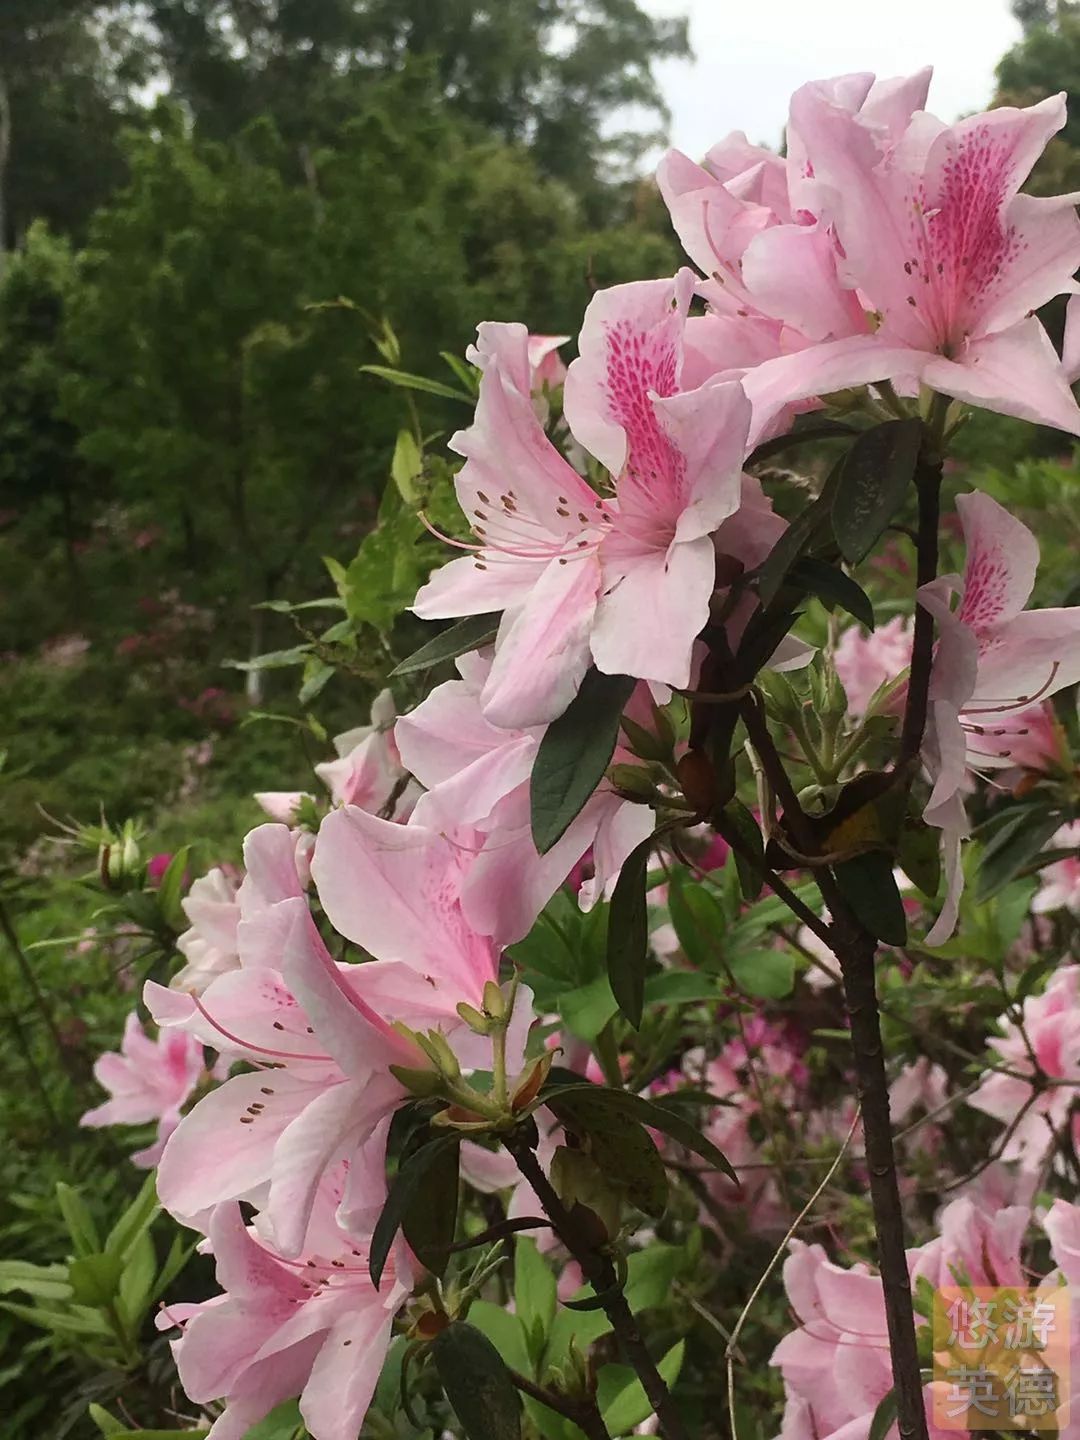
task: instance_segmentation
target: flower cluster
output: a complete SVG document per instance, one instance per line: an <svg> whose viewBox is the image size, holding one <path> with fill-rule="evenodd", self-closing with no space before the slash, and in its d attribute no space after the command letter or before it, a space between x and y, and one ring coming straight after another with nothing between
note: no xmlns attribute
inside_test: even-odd
<svg viewBox="0 0 1080 1440"><path fill-rule="evenodd" d="M913 821L941 832L948 887L927 945L947 941L958 918L969 789L986 771L1032 768L1046 700L1080 678L1080 608L1027 610L1039 555L1031 532L987 494L960 495L965 573L928 579L918 590L919 622L893 621L868 641L852 630L830 647L858 729L840 736L843 695L813 672L823 747L811 754L817 810L781 793L753 755L758 806L729 831L735 726L766 719L756 675L806 667L815 649L791 633L803 591L793 587L808 517L773 502L749 467L760 450L841 391L862 387L847 411L917 429L939 466L951 399L1080 433L1069 374L1032 311L1077 285L1080 226L1070 198L1036 199L1018 192L1039 152L1065 121L1064 97L944 125L923 110L930 72L895 81L859 75L804 86L792 99L786 159L729 136L700 166L673 152L660 165L659 186L694 269L600 291L591 299L569 368L557 356L565 337L529 336L523 324L484 322L467 357L480 373L474 421L452 438L463 533L442 537L461 552L423 583L412 609L422 620L471 620L473 643L443 652L458 670L399 718L389 691L377 697L370 726L336 737L337 758L316 768L330 804L307 792L260 792L269 820L246 837L242 879L217 868L191 886L179 974L143 995L161 1035L155 1046L133 1020L121 1056L104 1057L97 1073L115 1096L85 1123L160 1119L159 1197L172 1216L205 1235L224 1294L164 1312L184 1389L196 1404L225 1401L212 1440L236 1440L280 1400L297 1395L313 1440L356 1440L396 1318L423 1267L400 1238L373 1280L370 1241L387 1196L387 1145L394 1117L419 1098L431 1102L430 1125L497 1140L532 1115L555 1052L529 1036L533 999L506 957L572 874L583 912L612 897L652 839L674 832L742 854L748 823L775 871L864 857L867 826L842 786L878 783L858 747L874 717L925 714L889 782ZM784 1275L800 1327L776 1352L790 1398L785 1437L860 1433L890 1385L880 1282L797 1243ZM746 1202L760 1230L781 1228L777 1192L761 1159L769 1112L803 1104L808 1072L785 1034L756 1022L717 1054L680 1056L679 1069L728 1105L707 1115L706 1130L748 1174ZM969 1103L1003 1120L1026 1104L1005 1156L1039 1162L1045 1127L1061 1122L1056 1090L1024 1080L1027 1039L1006 1034L995 1045L1011 1070L987 1077ZM1002 1252L997 1281L1014 1274L1019 1231L957 1200L942 1219L942 1238L913 1259L913 1276ZM1023 1005L1042 1075L1072 1074L1075 970ZM548 1114L532 1143L574 1210L593 1204L597 1179ZM894 1118L944 1104L944 1073L924 1060L894 1078ZM583 706L590 724L607 708L611 740L591 774L567 739ZM478 1189L507 1187L506 1156L474 1143L463 1160ZM538 823L537 773L559 778L555 821ZM744 1080L751 1054L769 1070L768 1087L751 1096ZM216 1086L180 1115L206 1079L204 1046L217 1052ZM730 1182L710 1175L705 1198L730 1205ZM937 635L917 676L919 635ZM834 1298L851 1291L845 1323L836 1320Z"/></svg>

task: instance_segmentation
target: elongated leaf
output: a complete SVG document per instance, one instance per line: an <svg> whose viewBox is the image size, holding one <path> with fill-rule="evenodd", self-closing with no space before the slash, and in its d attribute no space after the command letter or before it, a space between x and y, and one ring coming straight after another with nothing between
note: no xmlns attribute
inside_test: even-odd
<svg viewBox="0 0 1080 1440"><path fill-rule="evenodd" d="M424 392L444 398L458 400L470 405L474 403L475 397L463 391L441 382L386 366L367 364L360 367L361 372L374 375L398 387Z"/></svg>
<svg viewBox="0 0 1080 1440"><path fill-rule="evenodd" d="M57 1300L71 1298L71 1289L68 1279L68 1267L64 1265L41 1266L20 1260L2 1260L0 1264L0 1294L7 1294L15 1291L31 1295L37 1298Z"/></svg>
<svg viewBox="0 0 1080 1440"><path fill-rule="evenodd" d="M897 1398L895 1389L890 1389L877 1406L872 1418L868 1436L868 1440L883 1440L896 1421L897 1413Z"/></svg>
<svg viewBox="0 0 1080 1440"><path fill-rule="evenodd" d="M623 865L610 902L607 937L607 973L611 990L622 1012L635 1028L640 1025L644 1002L645 973L648 957L648 916L645 884L648 861L652 846L651 835L633 850Z"/></svg>
<svg viewBox="0 0 1080 1440"><path fill-rule="evenodd" d="M752 903L759 895L763 884L764 860L764 843L758 823L748 808L736 798L725 807L724 815L745 847L758 863L754 864L741 850L734 850L734 858L742 896L747 903Z"/></svg>
<svg viewBox="0 0 1080 1440"><path fill-rule="evenodd" d="M628 1434L653 1414L652 1406L637 1375L630 1367L615 1364L602 1366L597 1378L597 1400L606 1428L612 1437ZM656 1368L669 1387L675 1384L681 1371L685 1349L685 1341L678 1341L659 1361Z"/></svg>
<svg viewBox="0 0 1080 1440"><path fill-rule="evenodd" d="M599 785L611 760L618 737L621 714L637 683L632 677L605 674L591 668L567 710L547 728L537 752L530 784L532 834L538 853L545 854L557 843Z"/></svg>
<svg viewBox="0 0 1080 1440"><path fill-rule="evenodd" d="M498 629L500 616L497 612L469 617L446 629L427 642L390 672L391 678L428 669L441 662L456 658L493 641Z"/></svg>
<svg viewBox="0 0 1080 1440"><path fill-rule="evenodd" d="M445 1272L456 1231L459 1193L459 1145L449 1145L442 1148L432 1157L424 1172L423 1185L415 1188L403 1212L401 1227L405 1238L423 1265L434 1274L441 1277Z"/></svg>
<svg viewBox="0 0 1080 1440"><path fill-rule="evenodd" d="M893 860L885 851L868 851L834 865L833 870L837 884L845 900L864 929L881 942L896 946L905 945L907 938L907 922L902 899L893 874Z"/></svg>
<svg viewBox="0 0 1080 1440"><path fill-rule="evenodd" d="M755 449L746 461L747 469L789 450L813 443L850 436L855 433L852 427L842 422L823 421L794 429L788 433L763 442Z"/></svg>
<svg viewBox="0 0 1080 1440"><path fill-rule="evenodd" d="M109 1329L101 1316L83 1311L56 1310L40 1306L33 1306L4 1301L0 1303L0 1309L40 1328L64 1334L74 1334L101 1338L109 1334Z"/></svg>
<svg viewBox="0 0 1080 1440"><path fill-rule="evenodd" d="M594 1099L598 1106L607 1106L612 1111L627 1114L649 1128L659 1130L680 1145L696 1154L737 1183L738 1178L724 1154L690 1122L671 1110L630 1091L618 1090L591 1084L584 1084L551 1091L549 1102L553 1108L556 1103L572 1102L574 1095L585 1092Z"/></svg>
<svg viewBox="0 0 1080 1440"><path fill-rule="evenodd" d="M531 1337L536 1330L545 1335L553 1320L557 1303L557 1286L555 1276L547 1262L540 1253L535 1241L528 1237L518 1237L515 1244L514 1277L514 1293L515 1311L525 1328L526 1334Z"/></svg>
<svg viewBox="0 0 1080 1440"><path fill-rule="evenodd" d="M122 1275L123 1265L118 1255L110 1254L89 1254L75 1259L68 1268L74 1303L100 1308L110 1305L115 1299Z"/></svg>
<svg viewBox="0 0 1080 1440"><path fill-rule="evenodd" d="M491 1341L474 1326L462 1321L453 1321L431 1342L430 1351L448 1400L462 1426L467 1440L521 1440L521 1401L505 1362Z"/></svg>
<svg viewBox="0 0 1080 1440"><path fill-rule="evenodd" d="M369 1268L372 1282L378 1290L389 1251L406 1213L429 1173L441 1154L460 1143L460 1135L454 1134L440 1137L422 1146L404 1162L395 1177L372 1235L369 1260Z"/></svg>
<svg viewBox="0 0 1080 1440"><path fill-rule="evenodd" d="M588 1149L605 1182L644 1213L657 1220L663 1215L668 1200L668 1183L663 1161L645 1126L625 1108L608 1104L598 1087L588 1087L597 1093L587 1095L574 1086L573 1094L557 1091L548 1105L566 1128L588 1142Z"/></svg>
<svg viewBox="0 0 1080 1440"><path fill-rule="evenodd" d="M832 508L833 530L845 560L851 565L861 561L890 522L904 499L915 473L923 431L922 421L914 417L887 421L861 433L848 452L840 473Z"/></svg>
<svg viewBox="0 0 1080 1440"><path fill-rule="evenodd" d="M58 1182L56 1186L57 1200L77 1256L93 1255L100 1250L100 1240L94 1218L79 1192L64 1182Z"/></svg>
<svg viewBox="0 0 1080 1440"><path fill-rule="evenodd" d="M1036 858L1063 822L1062 813L1055 809L1048 810L1040 806L1021 811L1013 823L1002 826L988 843L982 853L976 888L976 897L979 902L986 901L997 894Z"/></svg>
<svg viewBox="0 0 1080 1440"><path fill-rule="evenodd" d="M263 654L246 661L228 660L221 662L224 666L247 672L279 668L287 668L304 663L311 652L311 645L304 644L282 650Z"/></svg>
<svg viewBox="0 0 1080 1440"><path fill-rule="evenodd" d="M191 845L184 845L174 854L157 888L159 906L166 922L176 930L180 931L186 928L188 922L181 906L181 894Z"/></svg>
<svg viewBox="0 0 1080 1440"><path fill-rule="evenodd" d="M112 1437L124 1434L125 1425L103 1407L91 1402L88 1406L88 1415L103 1436Z"/></svg>
<svg viewBox="0 0 1080 1440"><path fill-rule="evenodd" d="M819 495L795 517L776 543L757 571L757 590L763 606L769 605L779 591L790 569L814 539L818 532L829 520L843 461L839 461L831 470ZM778 635L773 647L782 638ZM746 644L745 637L740 652Z"/></svg>
<svg viewBox="0 0 1080 1440"><path fill-rule="evenodd" d="M860 585L840 568L811 556L802 556L790 569L787 579L830 606L837 604L872 631L875 627L875 616L872 602Z"/></svg>
<svg viewBox="0 0 1080 1440"><path fill-rule="evenodd" d="M740 950L733 953L729 963L732 975L739 988L748 995L762 998L781 999L790 994L794 987L795 956L789 949L774 949L750 951Z"/></svg>

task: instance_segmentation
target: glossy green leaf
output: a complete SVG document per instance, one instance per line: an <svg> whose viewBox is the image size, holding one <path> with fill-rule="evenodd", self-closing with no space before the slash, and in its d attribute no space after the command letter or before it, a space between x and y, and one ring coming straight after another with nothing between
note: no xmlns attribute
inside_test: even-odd
<svg viewBox="0 0 1080 1440"><path fill-rule="evenodd" d="M419 1148L404 1161L393 1180L387 1198L373 1232L370 1246L369 1267L372 1282L378 1290L387 1258L396 1235L403 1222L405 1216L441 1155L452 1147L456 1149L460 1142L460 1135L452 1134L438 1137Z"/></svg>
<svg viewBox="0 0 1080 1440"><path fill-rule="evenodd" d="M734 952L729 961L731 975L741 991L750 996L772 999L782 999L790 995L794 987L795 957L792 951L785 947Z"/></svg>
<svg viewBox="0 0 1080 1440"><path fill-rule="evenodd" d="M573 1103L575 1097L587 1092L594 1110L605 1106L613 1113L625 1113L649 1128L659 1130L680 1145L696 1154L737 1183L738 1179L723 1153L690 1122L670 1110L631 1091L617 1090L595 1085L567 1086L566 1088L551 1091L550 1105Z"/></svg>
<svg viewBox="0 0 1080 1440"><path fill-rule="evenodd" d="M521 1440L521 1401L506 1364L491 1340L474 1325L456 1319L431 1342L430 1352L447 1398L464 1431L467 1440Z"/></svg>
<svg viewBox="0 0 1080 1440"><path fill-rule="evenodd" d="M516 1313L530 1336L537 1327L541 1333L546 1333L553 1320L557 1303L557 1283L554 1273L540 1252L535 1241L529 1237L519 1236L515 1244L514 1271L514 1304Z"/></svg>
<svg viewBox="0 0 1080 1440"><path fill-rule="evenodd" d="M156 1187L156 1172L150 1172L134 1200L130 1203L112 1228L105 1242L105 1249L108 1253L123 1256L138 1237L149 1227L160 1210Z"/></svg>
<svg viewBox="0 0 1080 1440"><path fill-rule="evenodd" d="M758 823L748 808L736 798L725 807L724 817L732 827L743 846L758 863L754 864L741 850L734 850L733 854L743 899L750 904L758 898L763 884L764 864L764 843Z"/></svg>
<svg viewBox="0 0 1080 1440"><path fill-rule="evenodd" d="M456 1231L459 1195L459 1146L452 1144L444 1146L431 1156L424 1171L423 1184L414 1188L403 1211L401 1225L403 1235L421 1263L434 1274L441 1276L445 1273Z"/></svg>
<svg viewBox="0 0 1080 1440"><path fill-rule="evenodd" d="M897 1398L895 1389L890 1389L878 1404L874 1412L869 1429L868 1440L883 1440L895 1423L897 1416Z"/></svg>
<svg viewBox="0 0 1080 1440"><path fill-rule="evenodd" d="M902 900L893 872L893 858L885 851L868 851L832 866L838 888L858 921L867 932L883 943L896 946L905 945L907 938L907 922Z"/></svg>
<svg viewBox="0 0 1080 1440"><path fill-rule="evenodd" d="M913 481L923 435L922 420L914 417L887 421L861 433L852 445L841 468L832 506L833 530L844 560L855 565L865 557L900 507Z"/></svg>
<svg viewBox="0 0 1080 1440"><path fill-rule="evenodd" d="M662 1158L643 1123L624 1106L610 1103L605 1096L613 1093L589 1085L590 1094L578 1087L553 1092L548 1106L567 1129L588 1142L588 1150L605 1182L645 1214L657 1219L665 1212L668 1196L668 1182Z"/></svg>
<svg viewBox="0 0 1080 1440"><path fill-rule="evenodd" d="M802 556L789 570L787 578L788 582L815 596L829 607L838 605L872 631L875 627L875 615L872 601L860 585L840 568L811 556Z"/></svg>
<svg viewBox="0 0 1080 1440"><path fill-rule="evenodd" d="M652 1406L637 1375L631 1367L611 1364L601 1367L597 1379L597 1400L605 1426L612 1437L628 1434L653 1414ZM669 1387L675 1384L681 1371L685 1350L685 1341L679 1341L656 1363L658 1372Z"/></svg>
<svg viewBox="0 0 1080 1440"><path fill-rule="evenodd" d="M631 677L605 674L590 668L568 709L547 727L538 749L530 781L531 829L538 853L545 854L556 844L596 790L612 758L618 738L620 718L637 682Z"/></svg>
<svg viewBox="0 0 1080 1440"><path fill-rule="evenodd" d="M607 973L611 991L623 1014L634 1028L640 1025L644 1002L645 973L648 961L648 911L645 886L648 863L653 843L651 835L633 850L624 863L611 898L607 934Z"/></svg>
<svg viewBox="0 0 1080 1440"><path fill-rule="evenodd" d="M1063 822L1063 816L1059 810L1032 806L1019 812L1014 820L998 829L981 853L975 896L980 903L995 896L1035 860Z"/></svg>
<svg viewBox="0 0 1080 1440"><path fill-rule="evenodd" d="M497 612L469 617L444 630L427 642L390 672L391 678L427 670L435 665L458 657L492 642L495 638L501 616Z"/></svg>

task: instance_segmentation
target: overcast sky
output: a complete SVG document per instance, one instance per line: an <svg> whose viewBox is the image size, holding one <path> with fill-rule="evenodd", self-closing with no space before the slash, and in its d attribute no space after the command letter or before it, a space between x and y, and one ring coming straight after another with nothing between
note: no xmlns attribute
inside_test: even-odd
<svg viewBox="0 0 1080 1440"><path fill-rule="evenodd" d="M1021 33L1005 0L811 0L644 0L645 7L658 16L689 14L695 63L664 62L658 69L665 96L673 112L672 143L696 158L730 130L743 129L753 141L778 145L791 92L807 80L866 69L883 76L909 73L930 62L936 68L928 108L947 121L984 106L991 96L995 63Z"/></svg>

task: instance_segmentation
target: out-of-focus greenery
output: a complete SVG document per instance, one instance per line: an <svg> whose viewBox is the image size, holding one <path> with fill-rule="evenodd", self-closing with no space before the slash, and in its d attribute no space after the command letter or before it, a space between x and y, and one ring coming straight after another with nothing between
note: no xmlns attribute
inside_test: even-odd
<svg viewBox="0 0 1080 1440"><path fill-rule="evenodd" d="M244 675L225 662L296 643L312 616L252 608L285 596L294 602L330 589L323 555L348 563L371 526L401 426L421 423L407 396L360 369L375 362L443 376L439 350L461 356L482 318L523 319L534 332L573 333L594 287L671 271L679 253L653 186L638 178L638 157L661 136L666 117L653 63L688 53L684 23L651 19L634 0L284 0L12 0L0 16L0 1061L0 1261L54 1263L71 1248L54 1193L59 1180L77 1187L103 1235L138 1189L139 1176L110 1135L77 1129L78 1116L102 1097L90 1074L93 1057L114 1046L147 967L141 940L80 881L94 857L64 844L63 825L136 820L147 852L176 850L198 836L188 872L238 859L238 837L261 818L252 791L306 786L333 733L363 721L386 656L349 668L319 696L314 727L251 718L256 712L295 712L293 673ZM73 1336L47 1335L0 1309L0 1425L6 1440L93 1431L80 1385L93 1374ZM462 402L423 396L422 431L433 454L469 414ZM99 1392L166 1426L182 1423L149 1402L142 1371ZM164 1349L144 1314L140 1349L154 1362Z"/></svg>

